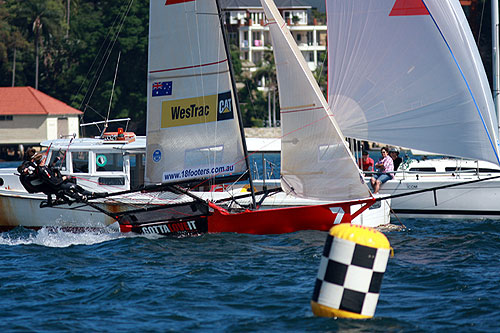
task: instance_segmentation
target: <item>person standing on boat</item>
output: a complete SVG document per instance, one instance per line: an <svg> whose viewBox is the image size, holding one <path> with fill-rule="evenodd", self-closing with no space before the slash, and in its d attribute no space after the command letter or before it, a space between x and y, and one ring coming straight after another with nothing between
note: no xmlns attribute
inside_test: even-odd
<svg viewBox="0 0 500 333"><path fill-rule="evenodd" d="M363 157L358 160L358 165L361 169L363 171L374 171L374 161L373 159L369 157L369 155L368 151L364 150L363 149L362 156Z"/></svg>
<svg viewBox="0 0 500 333"><path fill-rule="evenodd" d="M394 171L394 166L393 159L389 156L387 147L382 147L381 152L382 157L375 165L375 167L378 172L371 177L370 181L375 194L379 193L380 186L384 183L393 178L393 174L390 172Z"/></svg>
<svg viewBox="0 0 500 333"><path fill-rule="evenodd" d="M394 148L390 148L389 153L390 157L393 159L394 169L396 171L401 163L402 163L402 159L403 158L399 157L399 151L397 148L393 147Z"/></svg>

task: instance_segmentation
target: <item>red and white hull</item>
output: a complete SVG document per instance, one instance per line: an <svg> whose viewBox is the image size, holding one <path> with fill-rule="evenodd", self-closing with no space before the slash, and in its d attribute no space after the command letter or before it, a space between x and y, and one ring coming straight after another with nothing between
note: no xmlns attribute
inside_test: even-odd
<svg viewBox="0 0 500 333"><path fill-rule="evenodd" d="M229 232L251 234L276 234L289 233L304 230L313 230L326 231L336 224L341 223L351 223L352 219L360 214L375 202L375 198L353 202L333 203L321 205L255 210L247 210L236 213L232 213L209 202L210 209L207 213L191 217L182 217L169 220L161 220L161 215L157 215L148 221L140 221L133 215L127 215L119 221L121 232L132 232L148 234L181 235ZM351 214L351 206L356 204L362 207L355 212Z"/></svg>

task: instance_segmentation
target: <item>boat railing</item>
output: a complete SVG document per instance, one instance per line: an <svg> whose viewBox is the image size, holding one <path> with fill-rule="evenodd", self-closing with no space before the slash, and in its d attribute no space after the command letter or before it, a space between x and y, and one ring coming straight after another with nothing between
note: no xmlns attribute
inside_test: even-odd
<svg viewBox="0 0 500 333"><path fill-rule="evenodd" d="M262 169L262 176L259 172L259 167L257 161L254 161L253 169L253 173L252 175L254 180L261 180L263 181L268 180L279 179L279 177L277 178L273 178L273 175L275 175L275 170L279 170L279 166L277 164L270 161L265 158L263 158Z"/></svg>
<svg viewBox="0 0 500 333"><path fill-rule="evenodd" d="M467 170L455 169L457 170L439 171L433 171L411 170L401 170L390 172L397 176L401 176L404 180L408 176L416 176L417 178L422 177L430 177L449 176L453 177L458 178L463 175L464 176L476 175L478 176L482 175L484 176L491 175L496 173L500 173L500 169L496 170L489 169L486 171L476 170L478 169L471 170ZM363 171L365 176L369 177L373 174L378 173L375 171Z"/></svg>

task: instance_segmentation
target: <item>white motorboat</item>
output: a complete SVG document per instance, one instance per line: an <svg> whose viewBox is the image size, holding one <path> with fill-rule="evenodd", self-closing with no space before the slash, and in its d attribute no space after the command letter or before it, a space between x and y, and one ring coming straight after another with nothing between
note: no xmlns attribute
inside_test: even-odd
<svg viewBox="0 0 500 333"><path fill-rule="evenodd" d="M488 162L450 158L419 160L412 159L407 161L400 167L393 180L386 182L381 188L380 193L388 195L401 195L420 191L420 193L393 198L391 204L392 209L399 217L434 218L500 219L500 206L498 202L500 195L500 168L496 164Z"/></svg>
<svg viewBox="0 0 500 333"><path fill-rule="evenodd" d="M63 175L70 175L76 178L77 184L92 192L122 192L143 184L144 167L145 137L137 137L131 133L126 133L127 137L123 140L115 140L117 133L108 133L102 138L59 139L42 142L41 146L47 150L47 160L49 164L54 165L60 169ZM113 218L83 203L76 203L45 208L40 208L40 204L48 198L44 193L28 193L20 183L17 169L13 168L0 169L0 208L2 212L0 216L0 230L4 231L20 226L35 228L51 226L76 230L83 228L102 228L117 221ZM100 205L107 209L114 210L119 210L119 206L110 201L106 203L102 199Z"/></svg>
<svg viewBox="0 0 500 333"><path fill-rule="evenodd" d="M500 166L489 162L448 157L437 157L429 153L422 153L420 157L408 159L403 162L396 173L394 179L388 181L381 188L380 193L384 196L403 196L382 201L388 216L391 211L401 218L435 218L500 219L500 206L497 200L500 196ZM255 187L260 190L264 187L271 188L279 186L279 164L274 165L268 160L279 161L280 145L275 143L280 139L260 139L258 144L269 147L266 154L258 158L259 170L267 170L266 175L262 172L258 173L260 177L254 180ZM288 205L288 198L282 193L266 200L266 204L277 205ZM370 173L366 173L365 182L369 183ZM361 217L368 218L369 214L364 213ZM413 157L417 156L413 150ZM422 156L431 156L427 158Z"/></svg>
<svg viewBox="0 0 500 333"><path fill-rule="evenodd" d="M345 135L354 139L410 148L458 158L435 161L411 162L406 172L398 172L395 178L382 185L380 193L398 195L424 190L430 191L409 196L392 198L391 207L404 216L437 217L499 218L500 209L497 200L500 195L500 181L496 179L455 186L466 181L474 181L496 175L500 162L498 142L498 124L493 97L498 101L498 80L492 94L477 46L459 0L379 1L351 0L327 0L327 15L328 33L328 103ZM493 21L495 39L494 58L498 60L498 16ZM492 1L492 13L498 13L498 1ZM488 161L495 165L467 161L462 159ZM494 77L498 78L498 67L494 72Z"/></svg>

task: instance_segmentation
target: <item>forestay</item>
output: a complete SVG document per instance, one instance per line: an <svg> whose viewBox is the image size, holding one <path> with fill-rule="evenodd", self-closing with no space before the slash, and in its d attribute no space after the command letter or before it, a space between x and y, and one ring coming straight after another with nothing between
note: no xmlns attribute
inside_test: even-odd
<svg viewBox="0 0 500 333"><path fill-rule="evenodd" d="M170 1L151 1L150 8L148 88L147 153L145 183L166 183L184 180L242 173L246 168L233 92L231 88L230 72L219 21L219 16L215 0L194 1L190 0L174 0Z"/></svg>
<svg viewBox="0 0 500 333"><path fill-rule="evenodd" d="M271 33L278 80L281 115L281 122L283 134L281 142L281 166L282 186L284 190L300 197L329 200L349 200L371 197L370 193L362 178L351 154L320 90L314 78L278 10L271 0L261 0L268 22Z"/></svg>
<svg viewBox="0 0 500 333"><path fill-rule="evenodd" d="M491 161L498 164L498 154L495 111L490 90L481 59L465 16L458 0L327 0L328 42L329 63L328 68L328 102L344 134L350 137L407 147L447 155Z"/></svg>

